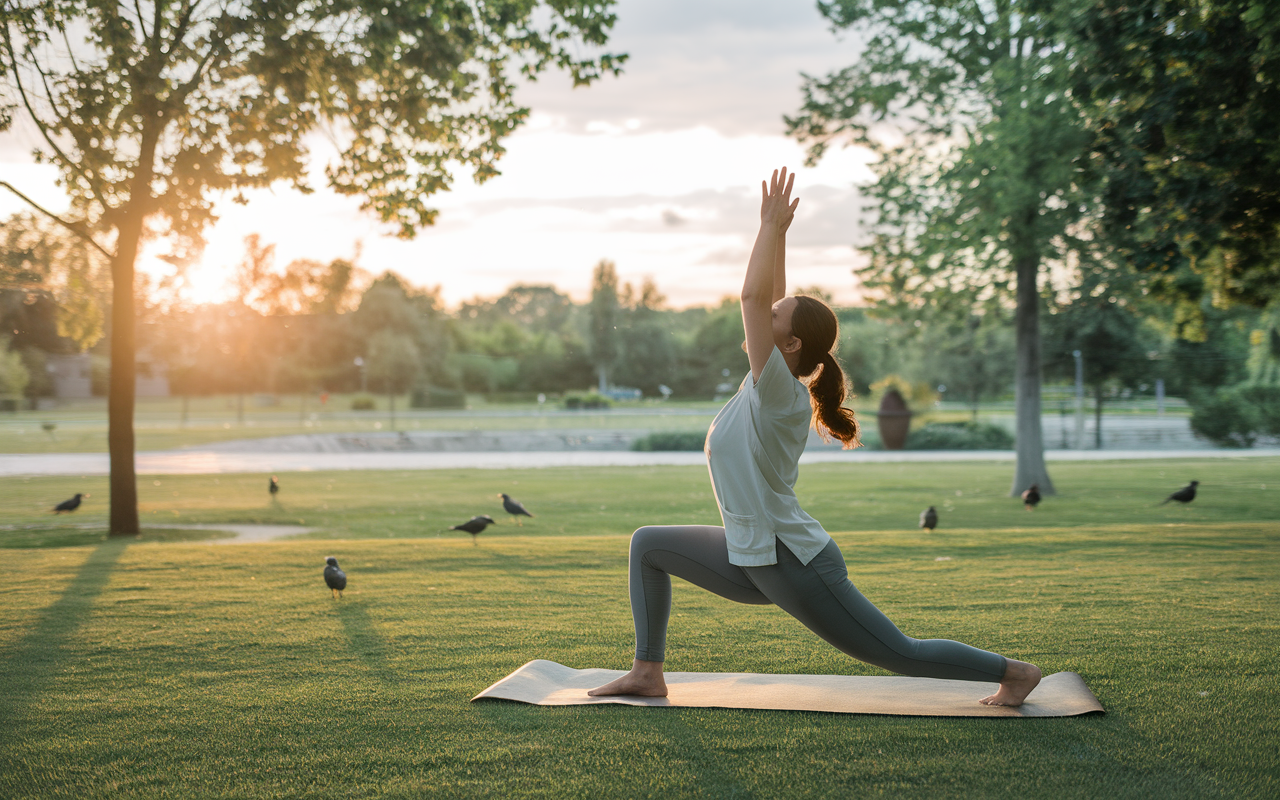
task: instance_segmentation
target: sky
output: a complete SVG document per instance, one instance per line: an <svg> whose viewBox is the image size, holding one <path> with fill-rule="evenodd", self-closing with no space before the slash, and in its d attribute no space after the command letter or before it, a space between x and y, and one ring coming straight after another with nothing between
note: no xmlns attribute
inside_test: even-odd
<svg viewBox="0 0 1280 800"><path fill-rule="evenodd" d="M359 253L359 266L375 275L390 269L419 286L438 286L448 307L476 297L495 297L514 283L550 283L580 302L589 298L591 270L602 258L615 261L621 281L654 280L672 307L710 304L738 292L757 227L760 180L781 165L795 170L800 206L788 236L789 288L819 286L846 304L859 299L852 269L862 261L855 249L862 200L856 187L871 180L866 151L836 147L816 167L803 166L804 150L784 133L783 115L798 111L802 73L820 75L853 62L857 52L849 38L833 35L811 0L622 0L608 50L631 55L621 74L575 90L564 73L550 72L520 90L519 100L533 110L529 122L506 140L507 152L498 165L503 174L479 186L464 178L432 202L441 212L436 224L408 242L394 238L352 198L340 197L315 180L316 193L303 195L284 187L252 192L246 206L220 201L202 261L190 269L184 298L195 303L228 298L228 277L244 254L244 237L255 232L275 247L277 267L301 257L325 262ZM19 129L0 136L0 174L50 209L66 208L52 168L31 163L32 136ZM172 268L145 253L138 266L158 277ZM0 191L0 217L22 209L20 202ZM324 164L313 164L318 179Z"/></svg>

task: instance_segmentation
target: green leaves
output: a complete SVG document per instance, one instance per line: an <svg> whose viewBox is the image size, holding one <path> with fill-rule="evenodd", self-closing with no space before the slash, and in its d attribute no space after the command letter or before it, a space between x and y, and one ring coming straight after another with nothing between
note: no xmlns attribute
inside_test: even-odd
<svg viewBox="0 0 1280 800"><path fill-rule="evenodd" d="M1236 302L1260 307L1280 296L1280 111L1280 42L1271 6L1250 0L1142 0L1122 5L1099 2L1080 7L1071 20L1080 43L1073 68L1073 89L1097 138L1092 157L1097 172L1105 179L1106 231L1124 258L1152 277L1156 292L1185 306L1189 334L1202 327L1199 302L1203 296L1220 305Z"/></svg>

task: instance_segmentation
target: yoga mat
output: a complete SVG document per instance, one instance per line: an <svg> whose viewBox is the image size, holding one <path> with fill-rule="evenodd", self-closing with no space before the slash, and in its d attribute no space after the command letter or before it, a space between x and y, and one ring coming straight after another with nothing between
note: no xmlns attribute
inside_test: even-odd
<svg viewBox="0 0 1280 800"><path fill-rule="evenodd" d="M534 659L471 699L500 699L540 705L618 704L657 707L696 707L811 711L886 715L972 717L1060 717L1104 712L1103 707L1078 674L1066 671L1046 676L1020 707L986 706L977 701L995 692L999 684L993 683L905 677L666 672L669 697L655 698L632 696L589 697L585 692L625 674L622 670L592 669L577 670L552 661Z"/></svg>

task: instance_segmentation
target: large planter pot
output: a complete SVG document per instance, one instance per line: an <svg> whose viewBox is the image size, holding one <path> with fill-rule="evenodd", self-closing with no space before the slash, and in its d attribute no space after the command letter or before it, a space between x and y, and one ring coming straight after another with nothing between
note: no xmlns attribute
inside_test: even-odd
<svg viewBox="0 0 1280 800"><path fill-rule="evenodd" d="M883 447L888 450L900 450L904 448L910 428L910 421L912 414L900 393L895 389L891 389L883 396L877 415L878 428Z"/></svg>

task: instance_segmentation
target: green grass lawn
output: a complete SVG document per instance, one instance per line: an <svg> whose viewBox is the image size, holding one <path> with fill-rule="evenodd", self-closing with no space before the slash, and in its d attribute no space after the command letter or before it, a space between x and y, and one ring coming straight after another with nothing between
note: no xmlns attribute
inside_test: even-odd
<svg viewBox="0 0 1280 800"><path fill-rule="evenodd" d="M385 395L374 398L376 410L356 412L350 410L351 396L334 396L323 409L313 397L305 407L297 396L282 396L278 406L257 407L249 396L240 415L231 396L192 398L185 422L180 398L141 398L135 412L135 439L138 452L215 444L231 440L314 434L437 431L441 432L598 430L603 431L647 431L656 430L705 431L722 404L711 402L626 402L606 411L564 411L555 400L544 404L486 404L476 396L467 410L433 410L409 409L407 395L397 398L394 426ZM0 414L0 453L107 452L107 425L105 399L69 402L59 409ZM44 424L52 424L54 429L45 431Z"/></svg>
<svg viewBox="0 0 1280 800"><path fill-rule="evenodd" d="M600 469L458 470L289 473L282 475L278 503L268 499L268 475L144 475L138 479L143 525L180 527L184 524L248 523L305 525L319 528L313 538L463 537L441 530L478 514L489 514L502 523L481 535L485 540L512 535L626 535L642 524L720 524L705 467L645 467ZM941 518L940 533L956 528L986 529L1068 527L1115 523L1151 524L1280 521L1280 458L1214 459L1166 461L1064 462L1050 465L1060 493L1031 514L1008 495L1013 466L995 462L839 464L816 464L803 467L796 489L802 505L831 531L914 530L925 506L936 505ZM0 478L0 539L0 547L45 544L87 544L103 540L107 517L107 477ZM1192 479L1201 481L1200 496L1188 507L1156 504ZM520 499L537 517L515 525L501 509L500 491ZM53 516L48 510L77 491L91 494L74 515Z"/></svg>
<svg viewBox="0 0 1280 800"><path fill-rule="evenodd" d="M1280 793L1277 594L1280 589L1280 462L1251 460L1054 464L1060 493L1031 515L1007 497L1008 464L816 465L801 470L801 499L837 536L856 584L911 636L954 638L1084 677L1109 712L1103 717L1028 720L904 718L698 709L554 708L468 702L469 697L533 657L577 666L627 667L633 638L626 596L626 535L640 523L716 521L703 469L284 474L280 508L266 501L265 476L146 477L141 484L145 519L172 526L132 542L103 541L105 480L52 478L0 480L6 583L0 598L0 796L362 796L731 797L890 795L916 797L1268 797ZM883 674L834 651L777 609L735 605L676 581L668 668L685 671ZM300 521L320 529L307 537L263 544L206 544L182 523ZM520 527L505 520L473 545L464 534L437 534L444 523L498 510L498 491L513 493L539 516ZM338 557L352 578L345 600L331 601L319 575L326 555ZM1191 477L1202 481L1202 495L1189 508L1154 505ZM43 510L72 491L93 493L76 517L53 518ZM929 502L942 510L942 528L931 535L915 529L915 516Z"/></svg>
<svg viewBox="0 0 1280 800"><path fill-rule="evenodd" d="M140 398L134 413L135 441L138 452L205 446L233 440L316 434L375 434L381 432L556 431L577 430L610 432L625 431L637 436L656 431L704 432L723 403L711 401L625 401L606 411L565 411L554 397L546 403L485 403L482 395L470 395L466 410L426 410L409 408L407 395L397 397L394 424L384 395L373 397L376 410L351 412L352 395L335 395L322 407L313 396L304 403L299 395L280 395L277 405L260 406L248 395L240 412L235 396L190 397L185 419L181 397ZM79 401L66 401L56 409L0 414L0 453L107 452L107 426L105 398ZM969 420L972 412L956 403L946 403L944 409L917 413L912 419L913 430L931 422L960 422ZM1153 409L1131 400L1107 405L1105 427L1122 423L1125 416L1153 413ZM1012 404L996 402L983 405L980 420L1011 427ZM878 441L874 421L876 403L873 397L859 397L852 404L867 426L868 441ZM1188 415L1187 408L1169 408L1168 415ZM1045 412L1051 415L1056 407L1046 403Z"/></svg>

